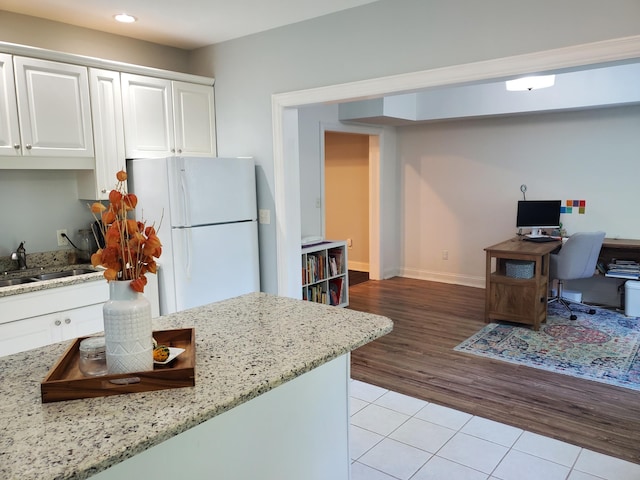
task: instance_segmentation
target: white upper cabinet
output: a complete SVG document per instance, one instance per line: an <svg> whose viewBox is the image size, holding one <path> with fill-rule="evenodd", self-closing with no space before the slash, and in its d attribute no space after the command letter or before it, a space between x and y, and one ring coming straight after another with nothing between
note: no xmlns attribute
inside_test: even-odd
<svg viewBox="0 0 640 480"><path fill-rule="evenodd" d="M78 171L78 195L79 199L104 200L108 199L109 192L115 185L117 172L126 168L120 73L115 71L89 68L89 81L91 101L91 113L92 117L95 148L95 169Z"/></svg>
<svg viewBox="0 0 640 480"><path fill-rule="evenodd" d="M87 67L17 56L14 61L18 110L21 139L20 154L24 156L53 157L94 157Z"/></svg>
<svg viewBox="0 0 640 480"><path fill-rule="evenodd" d="M14 156L20 153L20 140L19 127L16 102L12 59L11 55L0 53L0 155Z"/></svg>
<svg viewBox="0 0 640 480"><path fill-rule="evenodd" d="M124 122L125 130L125 146L127 158L162 157L171 155L174 148L173 109L171 98L171 81L167 80L123 73L121 76L122 84Z"/></svg>
<svg viewBox="0 0 640 480"><path fill-rule="evenodd" d="M193 84L184 82L172 81L172 87L174 110L174 124L176 147L176 152L181 155L188 156L216 156L215 129L214 94L212 86Z"/></svg>
<svg viewBox="0 0 640 480"><path fill-rule="evenodd" d="M173 155L194 156L215 156L215 133L213 87L209 86L122 73L122 88L126 154L126 158L159 158Z"/></svg>

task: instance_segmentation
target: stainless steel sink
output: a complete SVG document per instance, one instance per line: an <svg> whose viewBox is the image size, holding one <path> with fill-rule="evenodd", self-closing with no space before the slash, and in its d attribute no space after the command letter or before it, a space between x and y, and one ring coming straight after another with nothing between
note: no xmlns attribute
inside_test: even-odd
<svg viewBox="0 0 640 480"><path fill-rule="evenodd" d="M23 284L27 283L31 283L37 281L33 278L14 278L12 279L0 279L0 287L3 287Z"/></svg>
<svg viewBox="0 0 640 480"><path fill-rule="evenodd" d="M45 273L36 275L33 278L37 280L48 280L61 278L71 276L75 276L90 273L95 273L97 270L85 269L72 269L74 270L69 270L58 272Z"/></svg>

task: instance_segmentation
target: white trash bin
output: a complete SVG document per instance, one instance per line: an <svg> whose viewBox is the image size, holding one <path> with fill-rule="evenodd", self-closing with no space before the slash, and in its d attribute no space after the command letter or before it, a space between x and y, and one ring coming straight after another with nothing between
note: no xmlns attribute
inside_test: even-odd
<svg viewBox="0 0 640 480"><path fill-rule="evenodd" d="M630 316L636 317L640 317L640 281L627 280L625 283L625 315Z"/></svg>

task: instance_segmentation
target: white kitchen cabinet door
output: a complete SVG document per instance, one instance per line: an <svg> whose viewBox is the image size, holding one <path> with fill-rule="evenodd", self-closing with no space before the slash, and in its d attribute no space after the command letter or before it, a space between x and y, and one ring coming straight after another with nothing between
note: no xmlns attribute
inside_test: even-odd
<svg viewBox="0 0 640 480"><path fill-rule="evenodd" d="M214 92L212 86L173 81L172 88L174 111L174 124L176 148L176 154L191 157L212 157L216 155Z"/></svg>
<svg viewBox="0 0 640 480"><path fill-rule="evenodd" d="M72 339L79 337L91 335L103 331L103 304L96 304L87 306L53 314L53 329L60 327L60 341Z"/></svg>
<svg viewBox="0 0 640 480"><path fill-rule="evenodd" d="M51 326L51 319L45 315L7 323L0 324L0 356L5 356L43 346L59 341L51 336L55 333Z"/></svg>
<svg viewBox="0 0 640 480"><path fill-rule="evenodd" d="M0 356L9 355L59 342L93 334L103 331L102 303L89 306L38 316L12 322L0 324Z"/></svg>
<svg viewBox="0 0 640 480"><path fill-rule="evenodd" d="M126 168L120 73L113 71L89 68L89 80L95 151L95 169L78 171L78 198L93 200L106 200L111 190L115 185L117 172Z"/></svg>
<svg viewBox="0 0 640 480"><path fill-rule="evenodd" d="M93 157L94 153L93 144L87 68L80 66L23 57L14 57L18 114L21 136L22 156L67 157Z"/></svg>
<svg viewBox="0 0 640 480"><path fill-rule="evenodd" d="M173 110L171 88L171 81L162 79L123 73L121 75L122 87L126 158L160 158L175 155L175 147L173 121Z"/></svg>
<svg viewBox="0 0 640 480"><path fill-rule="evenodd" d="M20 139L17 106L15 95L15 89L12 56L7 54L0 54L0 155L14 156L20 153Z"/></svg>

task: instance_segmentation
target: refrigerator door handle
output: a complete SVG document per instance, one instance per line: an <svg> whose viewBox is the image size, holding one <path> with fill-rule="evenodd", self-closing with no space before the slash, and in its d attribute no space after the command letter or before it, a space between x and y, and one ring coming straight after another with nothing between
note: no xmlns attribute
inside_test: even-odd
<svg viewBox="0 0 640 480"><path fill-rule="evenodd" d="M186 259L185 272L187 279L191 279L192 267L192 253L193 249L192 240L192 232L190 228L186 229L186 241L185 246L186 250L185 255Z"/></svg>
<svg viewBox="0 0 640 480"><path fill-rule="evenodd" d="M186 166L183 162L179 168L181 195L183 212L182 210L183 224L185 226L191 226L191 219L187 218L191 208L190 201L190 195L188 194L187 183Z"/></svg>

